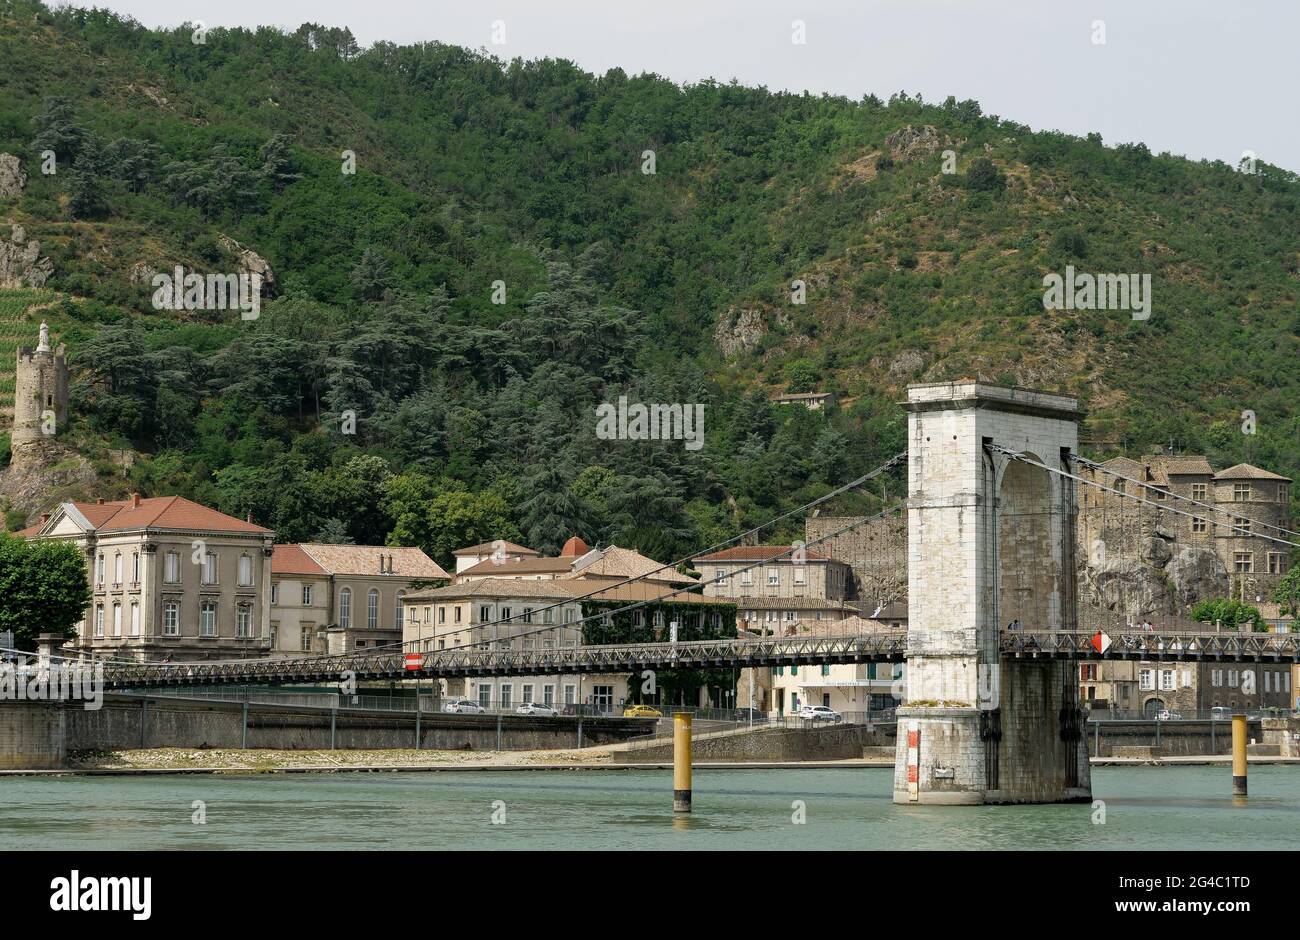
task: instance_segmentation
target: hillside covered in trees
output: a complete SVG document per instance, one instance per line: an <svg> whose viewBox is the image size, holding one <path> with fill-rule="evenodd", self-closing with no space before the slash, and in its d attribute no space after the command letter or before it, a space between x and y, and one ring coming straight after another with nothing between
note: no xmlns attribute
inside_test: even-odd
<svg viewBox="0 0 1300 940"><path fill-rule="evenodd" d="M1251 171L1021 126L970 101L797 95L709 82L683 87L653 75L591 74L566 61L506 61L441 43L360 49L348 30L308 24L295 31L153 31L112 14L0 0L0 151L21 157L29 182L20 196L0 200L0 222L20 224L54 265L38 309L0 290L24 336L44 317L68 346L74 371L70 439L98 470L100 495L178 493L275 528L280 538L419 544L444 563L455 545L503 536L551 552L571 533L668 558L711 543L820 495L905 449L901 395L908 382L975 376L1078 394L1094 438L1134 455L1171 445L1226 465L1244 459L1300 478L1300 180L1262 160ZM255 321L229 311L156 310L145 271L229 271L229 238L267 260L276 282ZM634 401L705 404L705 445L597 439L594 408L623 394ZM1078 271L1151 274L1151 317L1135 321L1127 310L1044 310L1043 276ZM774 392L833 390L841 403L827 415L769 404ZM876 499L841 499L835 511L875 509ZM5 519L13 529L41 507L15 506ZM1240 433L1242 410L1256 412L1257 434ZM139 454L123 471L107 455L125 450ZM43 152L57 155L55 173L42 172ZM801 532L798 518L773 538Z"/></svg>

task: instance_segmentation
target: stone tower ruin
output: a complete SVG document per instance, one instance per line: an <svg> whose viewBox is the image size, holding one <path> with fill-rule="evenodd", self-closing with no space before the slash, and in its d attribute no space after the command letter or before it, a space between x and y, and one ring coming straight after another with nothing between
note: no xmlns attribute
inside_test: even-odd
<svg viewBox="0 0 1300 940"><path fill-rule="evenodd" d="M48 325L42 322L37 348L20 347L17 353L13 427L11 437L11 451L15 460L62 431L67 418L68 372L65 347L61 344L56 350L51 350Z"/></svg>

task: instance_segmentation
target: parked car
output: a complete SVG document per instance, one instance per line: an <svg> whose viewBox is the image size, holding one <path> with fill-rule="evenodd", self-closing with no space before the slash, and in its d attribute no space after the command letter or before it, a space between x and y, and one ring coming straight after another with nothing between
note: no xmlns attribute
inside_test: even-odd
<svg viewBox="0 0 1300 940"><path fill-rule="evenodd" d="M442 709L444 713L461 714L486 714L486 709L478 703L468 699L453 699L444 703Z"/></svg>
<svg viewBox="0 0 1300 940"><path fill-rule="evenodd" d="M766 714L759 709L746 707L735 710L735 720L739 722L755 722L766 721Z"/></svg>
<svg viewBox="0 0 1300 940"><path fill-rule="evenodd" d="M640 718L658 718L663 717L663 713L658 709L648 705L642 704L634 704L626 707L623 712L623 717Z"/></svg>
<svg viewBox="0 0 1300 940"><path fill-rule="evenodd" d="M1211 713L1210 717L1217 720L1230 719L1234 710L1226 706L1216 706L1211 709Z"/></svg>
<svg viewBox="0 0 1300 940"><path fill-rule="evenodd" d="M1164 709L1157 712L1156 717L1157 720L1179 720L1182 716L1178 713L1168 709Z"/></svg>
<svg viewBox="0 0 1300 940"><path fill-rule="evenodd" d="M837 723L842 721L842 716L837 712L827 706L821 705L805 705L800 708L799 716L801 719L817 721L828 721Z"/></svg>
<svg viewBox="0 0 1300 940"><path fill-rule="evenodd" d="M552 706L536 702L525 702L516 708L516 714L547 717L556 717L560 713Z"/></svg>

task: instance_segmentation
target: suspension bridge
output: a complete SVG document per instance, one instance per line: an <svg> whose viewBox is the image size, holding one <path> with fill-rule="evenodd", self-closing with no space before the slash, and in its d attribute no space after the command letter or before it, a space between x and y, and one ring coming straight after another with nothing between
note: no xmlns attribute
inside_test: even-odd
<svg viewBox="0 0 1300 940"><path fill-rule="evenodd" d="M1210 630L1199 624L1148 631L1130 626L1121 615L1102 616L1103 626L1080 625L1075 491L1086 485L1175 514L1202 518L1224 510L1189 499L1176 508L1078 472L1100 468L1076 455L1079 412L1075 400L1056 394L963 381L909 387L907 535L908 627L839 635L750 636L665 642L502 649L497 638L453 649L397 648L303 658L151 663L102 660L105 688L138 690L171 686L270 685L326 682L633 672L668 669L750 668L878 662L906 663L906 703L897 710L900 725L894 800L929 803L1050 802L1090 799L1090 779L1076 675L1079 660L1300 662L1300 635ZM901 462L903 455L808 505L816 505L867 481ZM1292 532L1272 526L1266 538L1290 546ZM652 603L642 601L584 619L605 618ZM727 542L740 541L807 505ZM687 586L657 597L657 601L693 589ZM1214 524L1250 532L1237 521Z"/></svg>

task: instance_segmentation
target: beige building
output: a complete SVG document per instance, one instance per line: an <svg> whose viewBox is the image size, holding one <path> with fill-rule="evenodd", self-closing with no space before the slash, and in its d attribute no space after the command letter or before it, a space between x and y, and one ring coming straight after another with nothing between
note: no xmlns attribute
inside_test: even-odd
<svg viewBox="0 0 1300 940"><path fill-rule="evenodd" d="M862 663L858 664L810 665L770 668L770 698L759 707L775 716L796 716L803 705L825 705L840 713L846 720L861 721L870 716L891 718L894 709L903 704L905 663ZM814 628L803 625L798 633L834 635L890 630L890 625L852 615L841 621L825 622Z"/></svg>
<svg viewBox="0 0 1300 940"><path fill-rule="evenodd" d="M456 575L494 557L498 562L517 557L538 557L540 553L532 549L507 541L498 539L492 542L477 544L456 550L452 553L456 560Z"/></svg>
<svg viewBox="0 0 1300 940"><path fill-rule="evenodd" d="M810 548L793 552L791 546L758 545L735 547L695 557L692 561L693 568L701 573L704 592L707 596L733 599L743 609L742 599L751 597L772 598L814 598L844 600L848 595L850 569L847 564Z"/></svg>
<svg viewBox="0 0 1300 940"><path fill-rule="evenodd" d="M450 575L419 548L302 543L275 545L272 559L271 650L275 656L334 654L399 644L402 640L403 606L408 592L433 582L450 580Z"/></svg>
<svg viewBox="0 0 1300 940"><path fill-rule="evenodd" d="M137 494L126 500L91 503L64 502L37 524L17 534L27 538L72 541L85 552L93 598L72 645L79 650L143 660L197 660L263 656L270 650L269 616L273 532L179 497L140 498Z"/></svg>
<svg viewBox="0 0 1300 940"><path fill-rule="evenodd" d="M583 617L645 601L646 606L619 615L632 630L651 630L656 637L668 638L673 623L678 623L684 632L704 627L723 628L725 618L735 618L733 604L687 592L671 596L673 585L642 581L623 585L603 579L506 577L465 580L442 588L412 592L407 598L402 640L407 647L422 650L444 650L475 646L505 651L534 652L578 646L583 640ZM579 705L600 713L620 712L628 698L628 674L547 675L441 680L443 696L472 698L488 708L510 711L525 702L534 701L573 711ZM710 704L704 690L697 704ZM603 626L613 630L620 629L607 622Z"/></svg>

